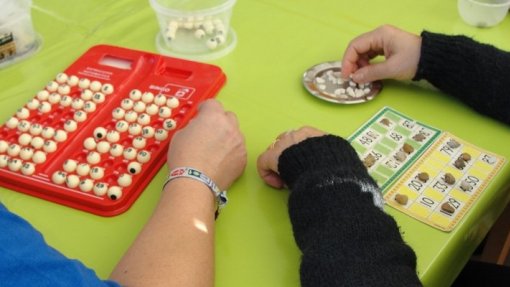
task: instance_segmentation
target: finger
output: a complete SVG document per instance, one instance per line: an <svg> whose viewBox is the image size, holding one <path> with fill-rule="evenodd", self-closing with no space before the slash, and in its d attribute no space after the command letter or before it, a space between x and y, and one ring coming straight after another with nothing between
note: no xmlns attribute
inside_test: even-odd
<svg viewBox="0 0 510 287"><path fill-rule="evenodd" d="M354 81L361 84L392 77L389 63L387 61L381 63L371 64L363 67L356 71L352 76Z"/></svg>
<svg viewBox="0 0 510 287"><path fill-rule="evenodd" d="M359 59L361 55L368 53L381 53L383 48L379 42L374 34L374 31L372 31L361 35L352 40L349 44L343 56L342 61L342 76L345 78L354 72L357 66L356 64Z"/></svg>
<svg viewBox="0 0 510 287"><path fill-rule="evenodd" d="M279 189L283 188L284 187L284 183L283 181L278 174L270 171L266 174L261 176L261 177L265 183L272 187Z"/></svg>
<svg viewBox="0 0 510 287"><path fill-rule="evenodd" d="M237 129L239 127L239 123L238 118L236 114L230 111L226 111L225 114L229 121L229 122L234 124Z"/></svg>
<svg viewBox="0 0 510 287"><path fill-rule="evenodd" d="M216 112L220 112L224 111L222 104L218 101L214 99L208 99L200 104L198 108L200 114L201 113Z"/></svg>

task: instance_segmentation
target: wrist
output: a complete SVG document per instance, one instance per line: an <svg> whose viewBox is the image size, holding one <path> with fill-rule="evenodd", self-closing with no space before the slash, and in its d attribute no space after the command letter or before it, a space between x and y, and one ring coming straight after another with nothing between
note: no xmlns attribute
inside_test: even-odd
<svg viewBox="0 0 510 287"><path fill-rule="evenodd" d="M215 214L217 218L220 211L227 203L228 199L226 190L221 191L214 181L205 174L199 170L195 169L191 167L177 167L170 171L169 175L163 186L164 190L168 184L177 179L181 180L186 179L188 183L193 182L194 185L198 184L202 185L202 189L205 187L210 190L209 194L213 197L216 204L216 210Z"/></svg>

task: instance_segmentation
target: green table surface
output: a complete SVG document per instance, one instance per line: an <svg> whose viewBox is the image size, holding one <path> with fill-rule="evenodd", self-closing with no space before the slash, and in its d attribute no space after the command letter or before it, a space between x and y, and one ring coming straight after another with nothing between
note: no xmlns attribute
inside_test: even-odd
<svg viewBox="0 0 510 287"><path fill-rule="evenodd" d="M510 128L475 112L460 102L440 92L408 83L385 81L381 94L373 101L358 105L336 105L311 97L301 85L301 76L307 68L320 62L340 59L350 39L386 22L419 34L423 29L450 34L464 34L510 51L510 15L495 28L483 29L468 26L458 17L456 1L374 0L370 1L240 0L235 5L231 23L238 36L238 46L228 56L210 62L219 66L227 73L228 81L217 97L226 108L237 113L246 140L249 158L245 174L229 189L230 203L217 222L216 247L216 286L298 286L300 253L295 244L287 212L287 192L270 189L259 179L256 170L256 158L280 132L306 125L315 126L329 132L347 137L384 106L389 106L419 121L449 132L482 148L510 159ZM0 70L0 122L5 121L51 79L93 45L109 44L156 53L155 36L159 29L155 15L148 2L143 0L90 0L84 1L34 0L32 12L34 24L43 41L41 49L28 59ZM80 259L105 279L150 216L159 198L162 183L168 170L163 167L130 210L116 217L106 218L89 214L9 190L0 187L0 201L13 211L25 218L43 233L48 242L69 257ZM508 189L510 170L508 163L456 228L450 233L439 231L387 206L386 211L396 218L407 241L417 253L419 274L425 286L449 286L510 199Z"/></svg>

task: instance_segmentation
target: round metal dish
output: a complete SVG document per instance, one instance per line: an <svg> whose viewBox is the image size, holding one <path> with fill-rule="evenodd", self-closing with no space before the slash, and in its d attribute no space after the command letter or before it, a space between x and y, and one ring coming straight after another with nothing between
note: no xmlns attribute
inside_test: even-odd
<svg viewBox="0 0 510 287"><path fill-rule="evenodd" d="M377 81L360 86L350 81L346 81L340 82L341 61L332 61L330 62L320 63L308 69L304 74L302 79L304 86L313 96L330 102L342 104L354 104L363 103L372 100L382 89L382 81ZM365 90L365 92L358 92L356 95L341 91L349 89L350 85L356 85L351 89Z"/></svg>

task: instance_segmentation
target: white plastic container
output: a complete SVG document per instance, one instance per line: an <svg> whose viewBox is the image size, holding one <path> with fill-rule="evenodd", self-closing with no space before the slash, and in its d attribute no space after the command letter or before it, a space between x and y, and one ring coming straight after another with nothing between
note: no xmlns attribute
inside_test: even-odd
<svg viewBox="0 0 510 287"><path fill-rule="evenodd" d="M33 27L31 15L31 0L0 0L0 68L5 67L17 61L25 58L37 51L41 43L40 39Z"/></svg>
<svg viewBox="0 0 510 287"><path fill-rule="evenodd" d="M235 33L230 26L230 22L233 6L237 0L149 0L151 5L156 13L160 28L160 32L156 37L156 44L157 48L160 53L182 58L186 58L194 60L212 60L224 56L234 49L237 41Z"/></svg>
<svg viewBox="0 0 510 287"><path fill-rule="evenodd" d="M461 17L467 24L478 27L491 27L496 25L500 23L508 13L510 6L510 0L458 0L458 10Z"/></svg>

